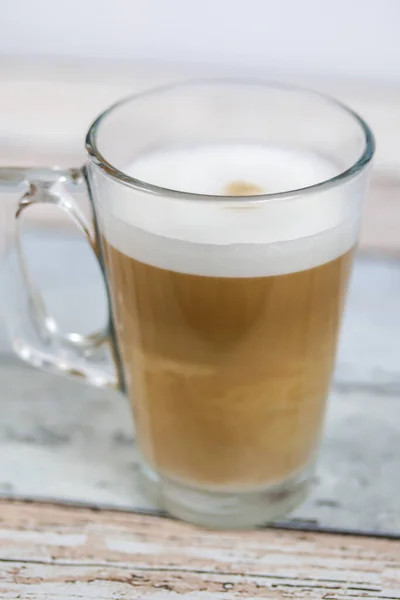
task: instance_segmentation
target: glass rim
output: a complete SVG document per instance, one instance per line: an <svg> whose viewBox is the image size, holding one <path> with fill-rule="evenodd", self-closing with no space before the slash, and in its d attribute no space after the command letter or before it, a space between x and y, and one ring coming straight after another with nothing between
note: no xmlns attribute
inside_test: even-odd
<svg viewBox="0 0 400 600"><path fill-rule="evenodd" d="M289 84L259 79L233 78L200 78L180 81L164 85L154 87L138 93L132 94L114 103L102 112L92 123L87 133L85 141L85 147L90 159L112 178L129 187L143 192L159 195L178 200L203 201L223 203L251 203L256 204L270 201L294 198L306 194L329 189L354 176L365 168L372 159L375 149L375 141L374 136L369 126L359 114L342 102L330 96L305 87ZM143 181L127 174L111 164L98 149L97 140L99 129L105 119L117 109L127 104L143 99L161 94L170 90L205 85L238 85L250 87L260 87L311 95L331 104L345 112L358 123L364 136L364 147L361 156L349 167L334 176L311 185L279 192L251 195L234 195L236 196L205 194L167 188Z"/></svg>

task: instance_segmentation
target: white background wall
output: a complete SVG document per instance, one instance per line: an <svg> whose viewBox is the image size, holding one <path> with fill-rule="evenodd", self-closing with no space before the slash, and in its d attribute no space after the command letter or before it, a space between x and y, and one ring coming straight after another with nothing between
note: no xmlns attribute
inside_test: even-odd
<svg viewBox="0 0 400 600"><path fill-rule="evenodd" d="M160 59L245 68L252 67L272 73L301 73L326 76L344 76L400 82L400 0L98 0L0 0L1 17L0 54L59 55L92 57Z"/></svg>

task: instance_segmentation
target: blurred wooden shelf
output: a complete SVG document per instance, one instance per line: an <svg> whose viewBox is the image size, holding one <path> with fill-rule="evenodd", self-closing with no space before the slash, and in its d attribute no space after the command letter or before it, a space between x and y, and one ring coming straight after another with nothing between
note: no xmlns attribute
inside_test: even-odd
<svg viewBox="0 0 400 600"><path fill-rule="evenodd" d="M367 198L365 207L363 223L361 233L360 248L366 251L385 252L396 255L400 255L400 166L397 173L393 172L381 173L377 170L372 176L371 186Z"/></svg>
<svg viewBox="0 0 400 600"><path fill-rule="evenodd" d="M94 60L79 62L75 60L52 62L4 58L0 62L0 81L2 88L0 99L0 165L45 165L78 166L85 161L84 136L89 125L96 115L117 99L152 86L189 77L226 74L209 67L195 69L177 64L130 63ZM400 254L400 156L398 152L398 142L400 138L400 87L371 82L316 81L298 76L290 80L335 96L356 109L369 122L377 137L377 150L370 194L367 201L361 239L361 248L365 250ZM65 223L65 219L59 219L56 212L37 211L38 216L51 224Z"/></svg>

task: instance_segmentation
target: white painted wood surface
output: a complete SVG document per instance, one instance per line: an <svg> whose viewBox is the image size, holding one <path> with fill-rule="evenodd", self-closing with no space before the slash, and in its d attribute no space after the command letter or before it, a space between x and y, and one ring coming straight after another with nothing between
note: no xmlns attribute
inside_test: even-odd
<svg viewBox="0 0 400 600"><path fill-rule="evenodd" d="M318 473L318 482L310 499L292 515L291 526L386 532L400 536L400 364L399 358L400 320L400 266L397 260L361 256L356 264L342 336L333 391L329 408ZM150 511L155 508L142 494L139 486L133 438L133 424L128 404L122 396L86 386L80 383L29 368L12 357L4 333L0 337L0 494L9 497L54 499L91 505ZM43 289L50 308L66 329L89 332L96 329L105 317L105 300L99 275L89 249L79 235L62 235L44 231L30 234L26 240L33 275Z"/></svg>
<svg viewBox="0 0 400 600"><path fill-rule="evenodd" d="M374 531L394 538L384 539L272 530L236 534L204 532L154 515L155 507L143 496L138 485L132 421L125 398L31 369L12 357L4 332L0 331L0 496L0 597L29 600L72 600L140 598L158 599L185 596L198 600L205 598L301 598L335 600L354 598L396 600L400 598L400 542L394 539L400 537L400 262L400 188L398 146L400 135L400 93L397 89L337 87L338 95L363 113L376 129L380 148L364 225L361 256L356 265L319 466L317 486L311 498L285 523L285 527ZM23 64L0 63L0 163L78 165L84 160L83 133L94 114L119 97L162 81L182 78L183 70L176 68L113 67L106 70L98 62L82 69L65 63L56 69L43 65L28 73ZM82 239L66 230L41 229L34 218L28 241L33 271L52 309L68 329L91 331L104 319L104 298L97 272ZM19 502L9 498L37 498L126 511L116 512ZM43 212L38 214L53 226L61 221ZM371 251L390 251L395 258L382 258ZM335 93L335 85L320 85L327 91ZM140 516L132 510L154 514Z"/></svg>
<svg viewBox="0 0 400 600"><path fill-rule="evenodd" d="M153 600L183 597L194 599L270 598L276 600L306 598L312 600L343 600L347 599L400 600L400 541L382 539L275 530L232 533L208 532L167 519L122 513L2 501L0 505L0 594L3 599L66 600L145 598Z"/></svg>

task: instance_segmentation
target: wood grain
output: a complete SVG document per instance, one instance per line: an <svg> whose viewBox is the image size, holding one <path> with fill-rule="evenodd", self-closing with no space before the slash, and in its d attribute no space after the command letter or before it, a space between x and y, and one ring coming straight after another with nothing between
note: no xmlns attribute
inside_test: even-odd
<svg viewBox="0 0 400 600"><path fill-rule="evenodd" d="M49 600L132 598L171 598L185 594L193 598L266 598L283 599L300 598L334 600L361 598L393 600L400 599L400 541L374 538L307 533L271 529L247 532L218 533L202 530L168 519L127 513L64 507L48 504L0 501L0 597Z"/></svg>

